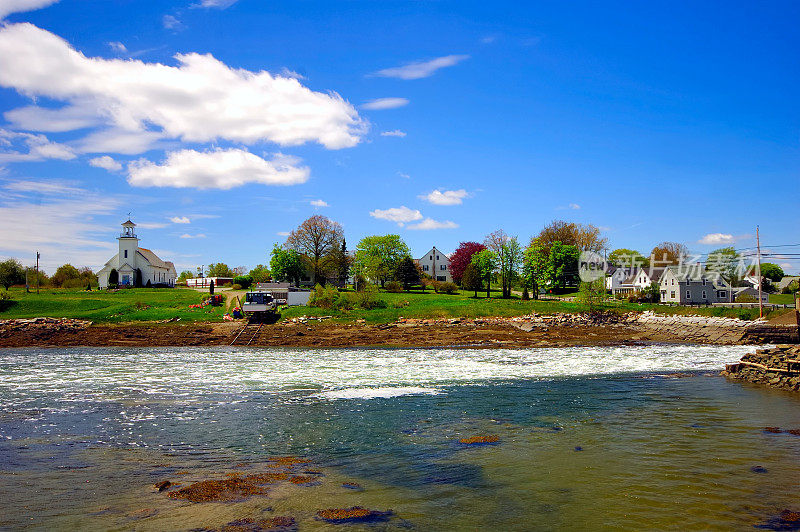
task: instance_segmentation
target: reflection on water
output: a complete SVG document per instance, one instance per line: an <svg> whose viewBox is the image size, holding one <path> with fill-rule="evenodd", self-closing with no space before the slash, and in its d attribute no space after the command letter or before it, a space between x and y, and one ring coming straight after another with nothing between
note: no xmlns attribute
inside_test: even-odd
<svg viewBox="0 0 800 532"><path fill-rule="evenodd" d="M729 382L713 375L725 362L739 359L747 347L642 347L511 350L340 350L112 349L0 350L0 493L5 511L0 516L0 528L190 529L218 527L237 520L293 516L300 529L343 527L320 520L319 509L361 507L393 513L386 521L347 527L442 529L652 529L741 528L771 524L782 509L797 509L800 486L800 436L764 431L764 427L800 428L800 399L796 395ZM168 494L198 481L275 471L274 456L301 456L313 462L264 487L267 493L232 502L192 503ZM458 441L475 436L497 436L496 445L469 445ZM160 492L153 485L166 479L181 486ZM674 371L690 374L683 379L664 376Z"/></svg>

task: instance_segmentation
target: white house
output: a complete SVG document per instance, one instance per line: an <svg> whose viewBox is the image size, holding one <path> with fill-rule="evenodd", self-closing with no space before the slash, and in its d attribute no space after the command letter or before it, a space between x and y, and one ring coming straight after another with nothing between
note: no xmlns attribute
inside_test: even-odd
<svg viewBox="0 0 800 532"><path fill-rule="evenodd" d="M109 277L115 271L118 286L123 287L146 286L149 282L151 286L165 286L174 287L177 276L175 268L172 262L162 260L149 249L138 247L139 240L134 230L135 225L132 221L128 220L122 224L123 230L117 238L119 243L119 252L107 262L97 275L100 288L107 288L109 284Z"/></svg>
<svg viewBox="0 0 800 532"><path fill-rule="evenodd" d="M450 270L450 261L448 256L441 252L434 246L429 252L422 257L416 260L417 264L421 267L423 273L430 275L434 280L445 282L452 282L452 276Z"/></svg>

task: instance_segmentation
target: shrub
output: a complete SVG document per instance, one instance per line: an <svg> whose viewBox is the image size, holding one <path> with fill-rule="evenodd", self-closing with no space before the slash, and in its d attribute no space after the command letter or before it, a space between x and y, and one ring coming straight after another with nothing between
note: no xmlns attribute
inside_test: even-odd
<svg viewBox="0 0 800 532"><path fill-rule="evenodd" d="M377 288L370 286L364 290L356 293L354 299L355 304L362 309L369 310L381 308L387 308L388 305L386 301L377 297Z"/></svg>
<svg viewBox="0 0 800 532"><path fill-rule="evenodd" d="M458 286L451 282L442 282L438 284L437 291L438 293L453 294L458 294Z"/></svg>
<svg viewBox="0 0 800 532"><path fill-rule="evenodd" d="M368 284L366 279L363 275L359 274L357 274L354 278L354 285L356 290L361 291L365 289L367 285Z"/></svg>
<svg viewBox="0 0 800 532"><path fill-rule="evenodd" d="M249 275L247 276L240 276L234 277L233 281L234 285L234 289L246 289L250 287L252 283L252 279ZM238 284L239 288L235 288Z"/></svg>
<svg viewBox="0 0 800 532"><path fill-rule="evenodd" d="M339 294L339 292L337 288L331 284L324 286L317 284L312 293L309 302L309 306L330 309L334 308L334 304Z"/></svg>
<svg viewBox="0 0 800 532"><path fill-rule="evenodd" d="M350 294L340 292L337 296L333 303L334 308L338 310L352 310L354 303L354 297Z"/></svg>
<svg viewBox="0 0 800 532"><path fill-rule="evenodd" d="M401 301L396 301L392 304L393 308L404 308L410 305L409 301L405 300Z"/></svg>
<svg viewBox="0 0 800 532"><path fill-rule="evenodd" d="M241 290L243 288L240 284L236 283L234 283L232 287L233 290Z"/></svg>
<svg viewBox="0 0 800 532"><path fill-rule="evenodd" d="M735 302L740 303L752 303L757 302L757 299L753 296L746 293L742 293L736 296Z"/></svg>
<svg viewBox="0 0 800 532"><path fill-rule="evenodd" d="M798 291L798 281L795 280L790 283L781 290L781 293L786 294L791 294Z"/></svg>
<svg viewBox="0 0 800 532"><path fill-rule="evenodd" d="M148 288L151 288L152 286L151 280L148 279L148 280L145 286Z"/></svg>
<svg viewBox="0 0 800 532"><path fill-rule="evenodd" d="M394 293L400 293L404 290L402 284L396 281L391 281L387 283L386 282L385 288L387 292Z"/></svg>

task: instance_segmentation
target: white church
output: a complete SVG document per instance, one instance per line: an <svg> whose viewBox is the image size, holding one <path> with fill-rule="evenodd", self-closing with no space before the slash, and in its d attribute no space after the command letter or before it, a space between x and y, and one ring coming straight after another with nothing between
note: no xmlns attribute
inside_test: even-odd
<svg viewBox="0 0 800 532"><path fill-rule="evenodd" d="M100 288L104 289L115 282L120 287L151 286L174 287L177 275L173 262L162 260L149 249L139 247L139 241L134 229L135 225L130 219L122 224L123 230L117 238L119 242L119 252L107 262L97 275Z"/></svg>

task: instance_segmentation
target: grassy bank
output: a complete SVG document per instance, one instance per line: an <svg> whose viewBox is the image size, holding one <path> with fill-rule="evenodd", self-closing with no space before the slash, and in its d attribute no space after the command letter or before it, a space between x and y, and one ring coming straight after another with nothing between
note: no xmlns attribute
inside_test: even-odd
<svg viewBox="0 0 800 532"><path fill-rule="evenodd" d="M221 321L223 312L221 307L205 307L201 309L190 309L190 305L199 303L203 297L209 297L193 290L179 289L149 289L145 288L114 291L88 291L64 289L42 289L39 294L26 292L21 288L11 288L10 293L12 300L0 301L0 319L43 317L53 317L76 318L108 323L136 321L157 321L179 317L183 321Z"/></svg>
<svg viewBox="0 0 800 532"><path fill-rule="evenodd" d="M0 301L0 319L25 318L47 316L85 319L103 323L139 321L157 321L180 317L182 322L221 321L225 307L194 309L188 307L208 296L190 289L131 289L114 292L55 289L41 290L41 294L29 293L20 288L11 288L12 301ZM524 301L518 298L500 299L495 292L492 298L484 298L485 293L474 299L472 291L450 295L428 292L380 293L377 297L387 302L387 308L369 310L357 309L345 311L308 307L295 307L282 310L281 316L283 320L301 316L331 316L340 321L363 319L370 323L384 323L396 321L399 317L416 318L446 318L510 317L535 313L542 314L584 312L588 308L577 301L566 301L554 298L550 300ZM758 309L736 309L712 307L684 307L612 302L603 308L617 312L650 310L665 314L695 314L752 319L758 316Z"/></svg>

